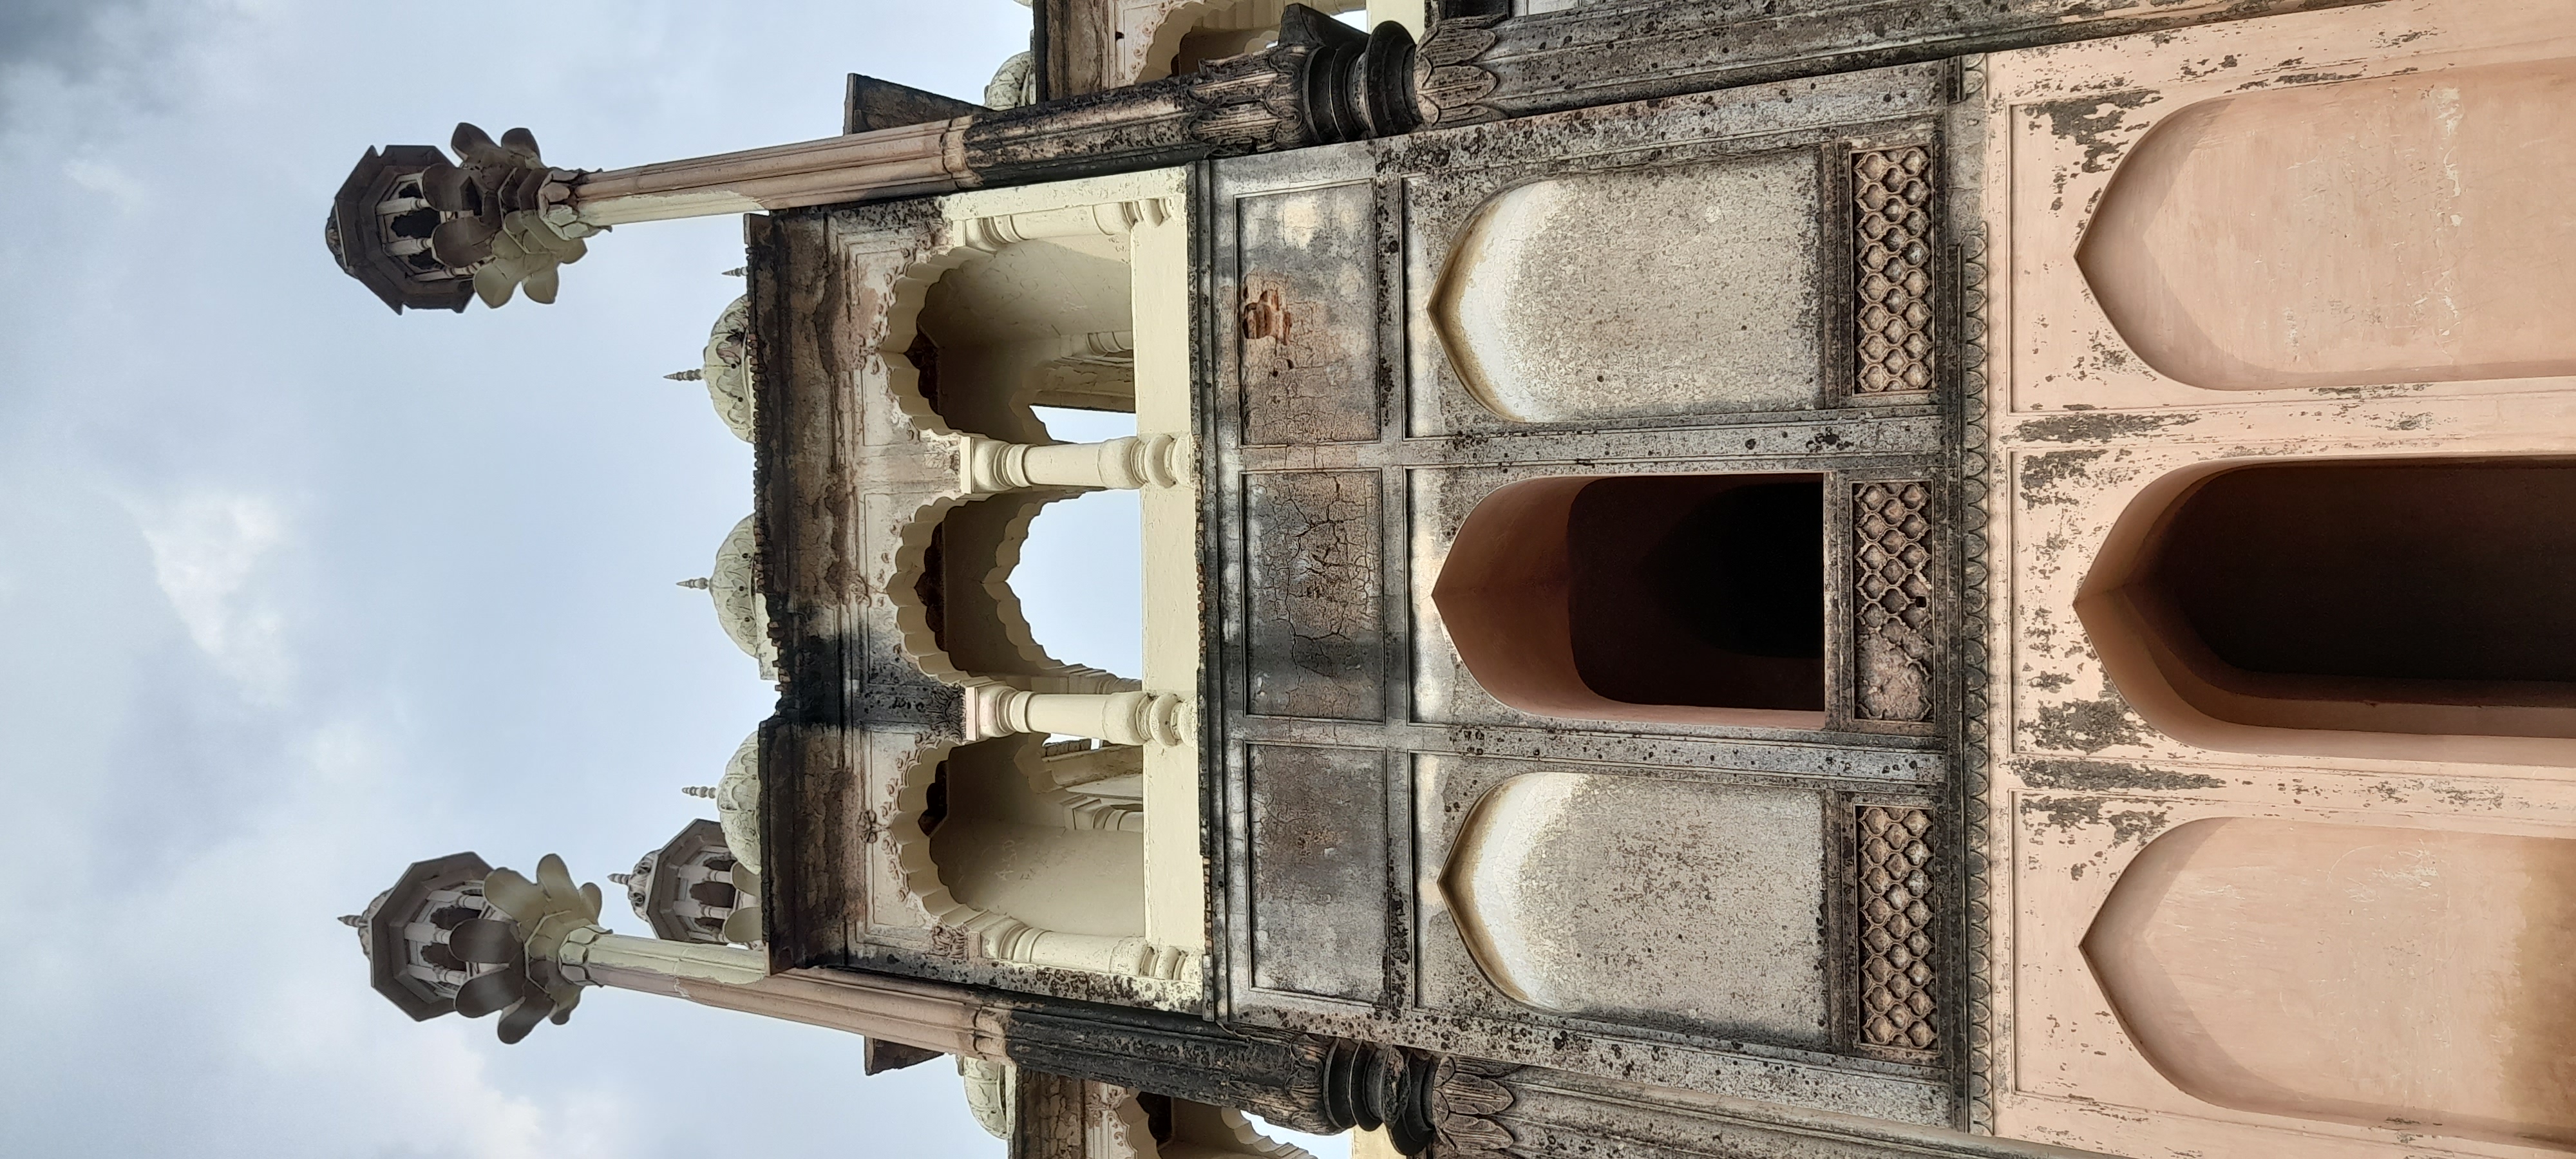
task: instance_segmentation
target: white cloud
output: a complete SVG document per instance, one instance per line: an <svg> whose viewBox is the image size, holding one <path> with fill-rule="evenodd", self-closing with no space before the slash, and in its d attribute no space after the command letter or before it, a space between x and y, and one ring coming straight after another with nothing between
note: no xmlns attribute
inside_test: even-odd
<svg viewBox="0 0 2576 1159"><path fill-rule="evenodd" d="M274 503L253 495L200 493L163 505L129 503L150 551L156 581L194 643L254 700L273 704L283 696L293 671L282 640L285 617L274 601L254 585L273 553L287 540L286 520Z"/></svg>
<svg viewBox="0 0 2576 1159"><path fill-rule="evenodd" d="M67 179L83 189L104 196L122 213L131 214L147 206L151 200L151 190L142 181L113 164L93 160L75 159L64 163L63 172Z"/></svg>

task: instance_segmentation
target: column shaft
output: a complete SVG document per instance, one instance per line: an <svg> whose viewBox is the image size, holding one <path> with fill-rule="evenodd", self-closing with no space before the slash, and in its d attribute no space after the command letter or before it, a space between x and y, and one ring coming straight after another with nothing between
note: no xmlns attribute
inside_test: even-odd
<svg viewBox="0 0 2576 1159"><path fill-rule="evenodd" d="M1185 442L1170 434L1148 434L1092 443L1041 445L1009 443L971 435L961 436L959 466L961 488L970 494L990 494L1029 487L1059 487L1125 489L1174 486L1188 475L1188 452Z"/></svg>
<svg viewBox="0 0 2576 1159"><path fill-rule="evenodd" d="M960 152L966 117L917 125L587 174L572 187L571 200L581 220L596 226L915 196L952 191L976 183Z"/></svg>

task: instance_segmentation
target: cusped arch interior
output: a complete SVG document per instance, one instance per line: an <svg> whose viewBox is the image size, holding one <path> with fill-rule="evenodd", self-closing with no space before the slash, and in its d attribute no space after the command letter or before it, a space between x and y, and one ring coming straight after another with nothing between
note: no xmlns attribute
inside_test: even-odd
<svg viewBox="0 0 2576 1159"><path fill-rule="evenodd" d="M989 218L951 223L951 243L896 280L882 353L892 385L916 422L932 428L1038 445L1052 441L1033 407L1134 411L1132 275L1126 221L1111 221L1112 229L1063 230L1060 235L1011 241ZM1055 215L1119 214L1124 205L1051 210Z"/></svg>
<svg viewBox="0 0 2576 1159"><path fill-rule="evenodd" d="M2414 458L2205 464L2169 475L2144 490L2116 522L2075 604L2111 683L2152 725L2187 743L2226 751L2560 764L2576 759L2576 570L2564 565L2576 556L2576 459Z"/></svg>
<svg viewBox="0 0 2576 1159"><path fill-rule="evenodd" d="M1563 475L1508 484L1480 501L1460 529L1431 593L1448 633L1472 677L1497 700L1523 712L1566 718L1813 729L1824 725L1824 524L1821 475Z"/></svg>
<svg viewBox="0 0 2576 1159"><path fill-rule="evenodd" d="M2193 1098L2240 1111L2562 1149L2576 1142L2576 1065L2565 1046L2576 1033L2576 988L2564 966L2576 953L2576 841L2558 838L2242 817L2195 820L2158 836L2123 870L2081 945L2127 1036L2159 1073Z"/></svg>
<svg viewBox="0 0 2576 1159"><path fill-rule="evenodd" d="M1171 957L1144 944L1143 795L1140 766L1117 749L1052 745L1041 735L1023 734L970 742L929 746L916 753L898 797L892 836L906 880L927 921L982 938L984 954L998 960L1129 975L1167 976Z"/></svg>
<svg viewBox="0 0 2576 1159"><path fill-rule="evenodd" d="M1010 583L1033 521L1046 505L1081 493L1057 489L1032 489L961 501L947 501L926 507L904 526L887 595L893 605L906 654L925 672L950 684L976 678L1007 678L1037 691L1113 691L1134 683L1052 657L1037 638ZM1080 682L1079 688L1046 682Z"/></svg>
<svg viewBox="0 0 2576 1159"><path fill-rule="evenodd" d="M2089 289L2125 343L2161 375L2213 391L2576 375L2576 339L2561 318L2563 303L2576 295L2576 216L2564 212L2564 190L2576 183L2576 152L2534 145L2562 137L2563 110L2576 102L2576 59L2563 58L2274 89L2206 100L2163 117L2121 160L2075 255Z"/></svg>

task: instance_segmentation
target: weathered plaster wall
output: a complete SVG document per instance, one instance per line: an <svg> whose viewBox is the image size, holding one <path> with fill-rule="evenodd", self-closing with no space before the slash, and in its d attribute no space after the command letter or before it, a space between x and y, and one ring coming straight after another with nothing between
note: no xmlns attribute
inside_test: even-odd
<svg viewBox="0 0 2576 1159"><path fill-rule="evenodd" d="M1992 1052L1978 1055L2000 1134L2127 1155L2539 1155L2566 1147L2566 1054L2529 1051L2521 1035L2567 1017L2552 940L2567 920L2550 853L2576 831L2576 761L2561 740L2382 734L2365 727L2231 730L2195 720L2140 651L2138 619L2078 598L2117 586L2137 542L2116 535L2124 511L2150 512L2213 467L2267 462L2565 456L2576 447L2576 393L2540 307L2576 256L2564 212L2542 205L2568 142L2558 122L2576 39L2565 5L2386 3L1988 56L1984 60L1983 196L1994 597L1984 742L1995 756L1985 850L1994 874ZM2405 600L2476 599L2478 582L2430 577Z"/></svg>

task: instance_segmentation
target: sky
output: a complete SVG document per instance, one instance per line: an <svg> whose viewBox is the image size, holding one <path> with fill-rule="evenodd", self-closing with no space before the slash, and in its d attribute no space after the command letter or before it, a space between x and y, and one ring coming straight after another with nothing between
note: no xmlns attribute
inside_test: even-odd
<svg viewBox="0 0 2576 1159"><path fill-rule="evenodd" d="M333 266L319 236L330 196L367 146L444 143L455 121L531 128L555 166L605 168L832 135L849 70L971 99L1027 35L1027 10L1007 0L799 3L344 4L312 0L9 0L0 6L0 673L0 774L17 882L0 897L0 1150L15 1155L618 1157L995 1155L944 1062L863 1079L856 1037L617 991L592 990L571 1022L503 1048L490 1020L411 1023L366 986L363 957L336 915L358 910L412 861L468 849L513 867L559 852L584 881L623 869L709 807L678 790L711 783L775 698L684 579L707 574L718 541L750 508L750 449L725 431L699 387L660 376L696 364L709 324L741 287L738 217L620 227L564 272L560 302L397 317ZM1018 582L1041 638L1062 657L1134 672L1137 611L1057 578L1088 555L1133 553L1133 496L1099 495L1042 516ZM613 929L647 932L613 903Z"/></svg>

